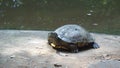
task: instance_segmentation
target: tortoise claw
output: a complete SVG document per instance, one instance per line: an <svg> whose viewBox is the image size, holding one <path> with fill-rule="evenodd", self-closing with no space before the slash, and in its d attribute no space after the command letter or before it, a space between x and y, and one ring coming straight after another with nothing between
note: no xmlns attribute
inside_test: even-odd
<svg viewBox="0 0 120 68"><path fill-rule="evenodd" d="M72 49L72 53L78 53L80 51L77 49L73 50Z"/></svg>

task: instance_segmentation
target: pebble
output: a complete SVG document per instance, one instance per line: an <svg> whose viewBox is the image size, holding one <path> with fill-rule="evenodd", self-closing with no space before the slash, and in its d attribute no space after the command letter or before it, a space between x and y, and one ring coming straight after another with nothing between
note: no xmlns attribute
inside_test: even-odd
<svg viewBox="0 0 120 68"><path fill-rule="evenodd" d="M15 55L11 55L10 57L11 59L17 57Z"/></svg>

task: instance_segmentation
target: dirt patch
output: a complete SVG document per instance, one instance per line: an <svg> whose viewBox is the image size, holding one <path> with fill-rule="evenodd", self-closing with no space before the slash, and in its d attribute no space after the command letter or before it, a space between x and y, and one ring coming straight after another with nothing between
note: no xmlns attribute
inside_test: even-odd
<svg viewBox="0 0 120 68"><path fill-rule="evenodd" d="M71 53L63 52L59 52L55 50L47 44L47 35L49 31L32 31L14 30L0 30L0 68L87 68L93 64L101 61L108 60L120 60L120 36L111 35L99 34L91 33L96 40L96 41L100 46L100 48L96 49L91 49L83 50L78 53Z"/></svg>

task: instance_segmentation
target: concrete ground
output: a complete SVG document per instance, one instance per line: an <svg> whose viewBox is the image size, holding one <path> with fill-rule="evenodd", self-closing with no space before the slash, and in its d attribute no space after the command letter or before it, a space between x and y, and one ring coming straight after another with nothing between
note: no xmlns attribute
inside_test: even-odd
<svg viewBox="0 0 120 68"><path fill-rule="evenodd" d="M96 49L89 49L81 51L78 53L74 53L58 52L52 48L52 47L47 44L47 35L49 31L37 31L19 30L0 30L0 68L120 68L120 36L115 35L111 35L101 34L91 33L95 38L97 43L100 45L100 48Z"/></svg>

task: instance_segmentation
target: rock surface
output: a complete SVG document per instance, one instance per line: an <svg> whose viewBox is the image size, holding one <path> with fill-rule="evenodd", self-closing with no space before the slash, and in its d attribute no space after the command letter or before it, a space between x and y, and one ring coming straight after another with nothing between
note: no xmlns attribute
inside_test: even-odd
<svg viewBox="0 0 120 68"><path fill-rule="evenodd" d="M100 48L96 49L89 49L81 51L78 53L74 53L58 52L51 47L47 44L47 35L49 31L34 31L16 30L0 30L0 68L94 68L95 64L98 63L96 68L102 68L104 67L100 67L99 63L103 61L104 61L107 63L109 61L114 60L119 62L117 63L113 62L113 63L118 65L119 68L120 64L120 36L115 35L111 35L101 34L91 33L95 38L97 43L100 45ZM107 65L111 65L112 68L114 68L114 65L110 64ZM107 62L106 61L107 60L108 60Z"/></svg>

